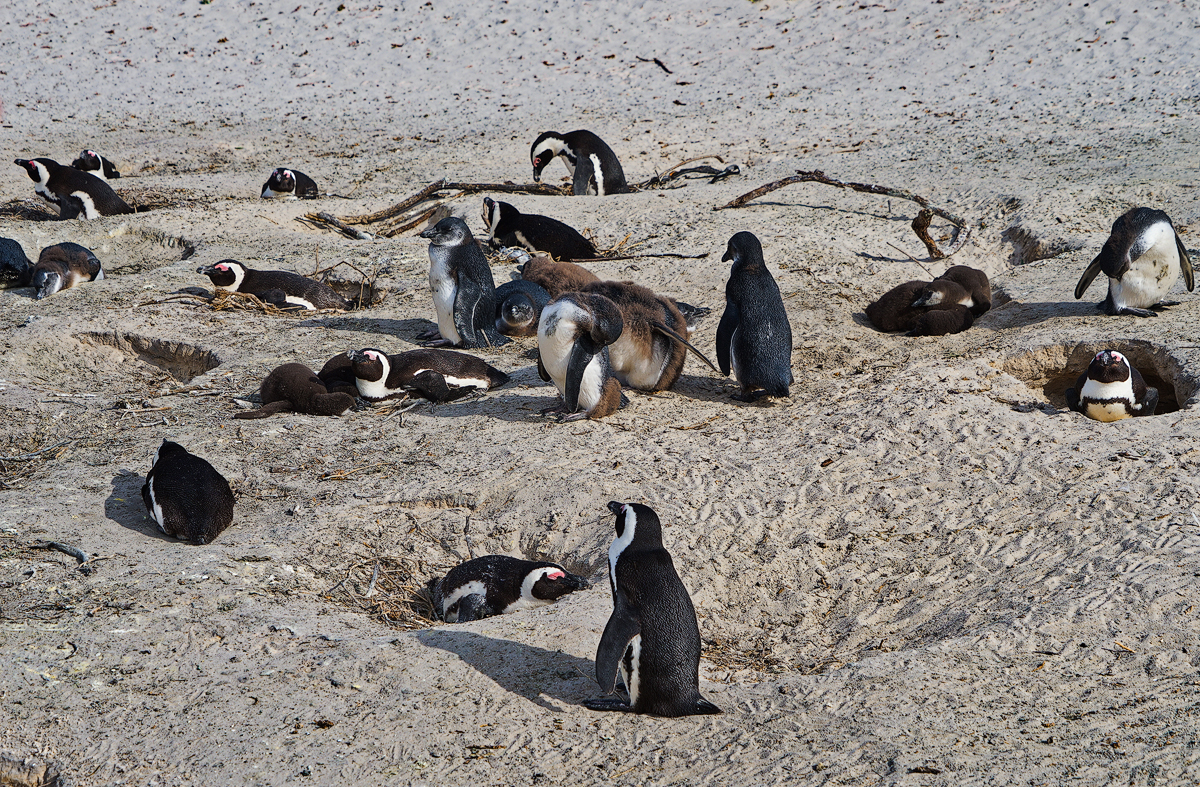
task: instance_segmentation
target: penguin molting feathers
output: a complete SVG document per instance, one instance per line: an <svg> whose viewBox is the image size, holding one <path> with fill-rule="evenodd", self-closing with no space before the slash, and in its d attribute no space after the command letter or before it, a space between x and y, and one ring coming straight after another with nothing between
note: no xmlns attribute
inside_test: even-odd
<svg viewBox="0 0 1200 787"><path fill-rule="evenodd" d="M1099 253L1085 269L1075 289L1075 298L1080 300L1092 282L1101 271L1110 279L1107 297L1099 306L1107 315L1156 316L1153 310L1178 303L1162 301L1181 274L1188 292L1194 291L1195 282L1192 264L1186 248L1166 212L1140 206L1127 212L1114 221L1110 235Z"/></svg>

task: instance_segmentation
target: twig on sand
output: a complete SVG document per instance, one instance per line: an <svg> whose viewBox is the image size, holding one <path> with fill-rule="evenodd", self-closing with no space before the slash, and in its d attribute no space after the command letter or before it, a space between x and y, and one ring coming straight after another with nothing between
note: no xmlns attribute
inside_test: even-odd
<svg viewBox="0 0 1200 787"><path fill-rule="evenodd" d="M44 541L37 544L33 545L33 549L51 549L61 552L77 559L81 564L85 563L89 560L89 556L79 548L74 546L54 541Z"/></svg>
<svg viewBox="0 0 1200 787"><path fill-rule="evenodd" d="M15 456L0 456L0 462L7 461L27 461L44 453L51 451L67 444L79 438L71 438L33 452Z"/></svg>
<svg viewBox="0 0 1200 787"><path fill-rule="evenodd" d="M297 221L320 228L333 228L350 238L360 240L372 240L376 237L369 233L351 227L336 216L327 212L309 213L302 217L296 217Z"/></svg>
<svg viewBox="0 0 1200 787"><path fill-rule="evenodd" d="M896 245L888 242L888 245L895 249L910 259L913 263L917 265L932 278L936 278L936 276L917 259Z"/></svg>
<svg viewBox="0 0 1200 787"><path fill-rule="evenodd" d="M927 199L907 190L871 184L840 181L829 177L819 170L809 171L799 171L794 175L769 183L737 197L728 203L713 209L718 210L741 207L753 200L766 194L792 184L806 182L815 182L856 191L898 198L916 202L922 209L912 223L913 230L926 247L932 259L944 259L959 250L965 243L970 233L966 220L941 208L930 205ZM944 252L928 234L929 225L934 215L949 221L956 229L949 248Z"/></svg>

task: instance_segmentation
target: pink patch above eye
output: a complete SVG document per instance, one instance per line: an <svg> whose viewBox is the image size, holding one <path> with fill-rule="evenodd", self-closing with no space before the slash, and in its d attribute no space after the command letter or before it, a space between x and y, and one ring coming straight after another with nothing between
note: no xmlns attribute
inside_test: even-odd
<svg viewBox="0 0 1200 787"><path fill-rule="evenodd" d="M219 264L215 266L215 269L223 271L227 271L229 270L229 266L223 264Z"/></svg>
<svg viewBox="0 0 1200 787"><path fill-rule="evenodd" d="M544 576L549 579L556 579L565 578L565 572L557 570L548 573Z"/></svg>

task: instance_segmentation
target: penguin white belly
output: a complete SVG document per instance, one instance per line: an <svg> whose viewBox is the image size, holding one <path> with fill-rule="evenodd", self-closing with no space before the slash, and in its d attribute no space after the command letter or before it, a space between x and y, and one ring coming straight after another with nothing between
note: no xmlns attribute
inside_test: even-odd
<svg viewBox="0 0 1200 787"><path fill-rule="evenodd" d="M389 389L386 384L386 375L379 380L370 381L356 377L356 384L361 397L368 400L381 400L402 393L402 391Z"/></svg>
<svg viewBox="0 0 1200 787"><path fill-rule="evenodd" d="M1146 250L1134 259L1121 279L1110 279L1110 290L1115 307L1148 308L1161 302L1180 276L1181 268L1173 229L1167 224L1156 224L1147 229L1136 245L1146 244Z"/></svg>
<svg viewBox="0 0 1200 787"><path fill-rule="evenodd" d="M261 195L262 198L271 199L287 199L294 200L298 199L294 192L276 192L269 187L265 187Z"/></svg>
<svg viewBox="0 0 1200 787"><path fill-rule="evenodd" d="M441 336L455 345L461 344L461 337L454 323L454 317L455 299L457 291L457 282L447 269L445 265L434 262L431 266L429 277L429 284L432 292L437 318L438 329Z"/></svg>
<svg viewBox="0 0 1200 787"><path fill-rule="evenodd" d="M88 220L94 220L100 217L99 213L92 198L87 192L80 190L72 193L71 196L80 200L83 205L83 217Z"/></svg>
<svg viewBox="0 0 1200 787"><path fill-rule="evenodd" d="M623 681L629 694L629 703L631 707L636 705L640 687L640 663L641 635L637 634L631 640L621 661L620 667Z"/></svg>
<svg viewBox="0 0 1200 787"><path fill-rule="evenodd" d="M1088 417L1094 420L1107 423L1130 418L1131 414L1127 411L1123 403L1114 403L1106 404L1088 403L1086 406L1086 413Z"/></svg>
<svg viewBox="0 0 1200 787"><path fill-rule="evenodd" d="M1086 415L1094 420L1105 422L1111 422L1131 417L1126 407L1126 403L1134 404L1132 381L1128 380L1120 382L1104 383L1088 379L1079 394L1081 402L1085 402Z"/></svg>
<svg viewBox="0 0 1200 787"><path fill-rule="evenodd" d="M450 623L457 622L457 612L447 616L447 610L462 598L468 595L480 595L486 599L487 589L482 581L475 580L467 583L457 588L448 596L443 598L441 611L445 622Z"/></svg>
<svg viewBox="0 0 1200 787"><path fill-rule="evenodd" d="M582 411L589 412L599 403L604 383L604 376L601 356L597 355L592 358L585 369L579 388L578 405Z"/></svg>
<svg viewBox="0 0 1200 787"><path fill-rule="evenodd" d="M599 157L595 154L590 154L589 157L591 163L595 187L589 187L588 194L601 196L605 196L604 181L604 173L602 169Z"/></svg>
<svg viewBox="0 0 1200 787"><path fill-rule="evenodd" d="M636 388L651 388L656 386L662 375L668 360L668 354L663 352L658 342L651 340L653 350L648 357L641 352L628 332L622 332L618 340L609 346L610 365L621 384Z"/></svg>
<svg viewBox="0 0 1200 787"><path fill-rule="evenodd" d="M548 331L539 328L538 345L542 364L561 395L565 395L565 380L570 357L574 342L575 326L560 319L559 322Z"/></svg>
<svg viewBox="0 0 1200 787"><path fill-rule="evenodd" d="M730 337L730 362L733 375L735 379L740 380L742 376L740 369L741 365L739 361L737 347L737 336L740 328L735 328Z"/></svg>
<svg viewBox="0 0 1200 787"><path fill-rule="evenodd" d="M157 502L154 494L153 481L148 486L151 505L151 515L153 519L158 525L161 531L167 533L164 522L164 516L161 507Z"/></svg>
<svg viewBox="0 0 1200 787"><path fill-rule="evenodd" d="M303 298L296 296L287 295L285 298L285 302L289 304L301 306L312 311L316 309L315 305Z"/></svg>

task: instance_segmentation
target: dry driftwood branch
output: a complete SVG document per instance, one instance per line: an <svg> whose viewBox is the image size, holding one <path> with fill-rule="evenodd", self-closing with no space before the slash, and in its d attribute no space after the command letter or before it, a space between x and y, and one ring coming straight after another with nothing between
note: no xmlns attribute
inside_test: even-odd
<svg viewBox="0 0 1200 787"><path fill-rule="evenodd" d="M764 185L740 196L714 210L742 207L749 202L771 192L795 183L812 182L916 202L922 209L914 220L912 226L919 239L924 243L932 258L941 260L960 249L970 235L966 220L941 208L930 205L928 200L910 191L872 184L845 182L828 177L822 171L809 171L800 171L796 174ZM942 251L928 233L928 226L934 214L955 225L956 231L948 251Z"/></svg>
<svg viewBox="0 0 1200 787"><path fill-rule="evenodd" d="M63 553L75 558L81 563L86 563L89 558L87 554L80 549L71 545L53 541L45 541L34 545L32 548L37 549L52 549Z"/></svg>

